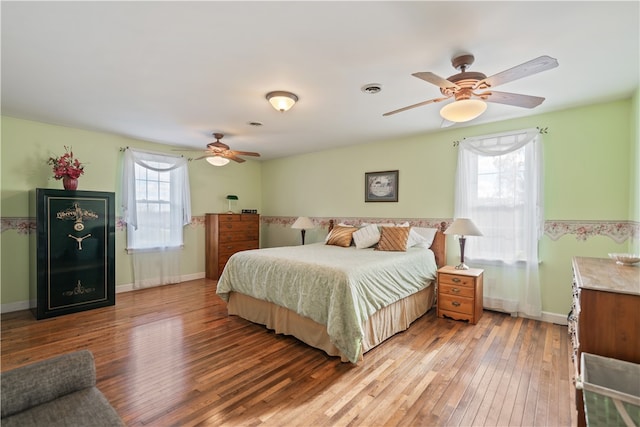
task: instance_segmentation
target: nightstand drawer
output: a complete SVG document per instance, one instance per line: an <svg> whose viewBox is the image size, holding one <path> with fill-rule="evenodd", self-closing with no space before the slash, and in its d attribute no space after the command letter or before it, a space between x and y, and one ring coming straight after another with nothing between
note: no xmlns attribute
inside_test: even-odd
<svg viewBox="0 0 640 427"><path fill-rule="evenodd" d="M453 311L461 313L473 315L474 306L474 302L473 298L468 298L444 294L440 293L439 297L438 306L439 309L444 310Z"/></svg>
<svg viewBox="0 0 640 427"><path fill-rule="evenodd" d="M450 274L441 273L439 276L439 283L442 284L452 284L450 285L469 287L473 289L476 278L467 276Z"/></svg>
<svg viewBox="0 0 640 427"><path fill-rule="evenodd" d="M464 297L473 298L475 294L475 289L471 286L453 285L448 283L439 283L439 292L442 294L446 294L454 296L460 296Z"/></svg>

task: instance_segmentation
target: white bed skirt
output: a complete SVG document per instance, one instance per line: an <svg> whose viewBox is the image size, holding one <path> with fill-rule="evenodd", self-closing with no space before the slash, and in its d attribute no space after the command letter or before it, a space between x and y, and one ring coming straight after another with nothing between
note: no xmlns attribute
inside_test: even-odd
<svg viewBox="0 0 640 427"><path fill-rule="evenodd" d="M331 341L327 333L325 326L286 308L236 292L230 292L227 312L231 315L236 315L252 322L264 325L277 333L291 335L311 346L321 349L331 356L339 356L342 362L349 361ZM365 335L362 345L362 352L359 357L359 361L363 359L363 354L393 335L407 329L411 323L420 317L433 307L435 302L435 286L431 285L419 292L403 299L374 313L365 323L363 328Z"/></svg>

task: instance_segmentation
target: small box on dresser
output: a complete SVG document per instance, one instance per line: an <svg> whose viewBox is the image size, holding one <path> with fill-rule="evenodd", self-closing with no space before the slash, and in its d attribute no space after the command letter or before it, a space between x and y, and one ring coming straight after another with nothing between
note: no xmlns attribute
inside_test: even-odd
<svg viewBox="0 0 640 427"><path fill-rule="evenodd" d="M484 270L473 268L466 270L458 270L451 266L444 266L437 271L437 281L438 285L437 296L437 316L442 317L446 316L458 320L467 320L472 324L476 324L482 316L483 310L483 274Z"/></svg>
<svg viewBox="0 0 640 427"><path fill-rule="evenodd" d="M259 249L259 226L260 216L257 214L228 214L205 214L205 261L206 277L210 279L217 280L222 272L228 260L234 253L245 250L255 249Z"/></svg>

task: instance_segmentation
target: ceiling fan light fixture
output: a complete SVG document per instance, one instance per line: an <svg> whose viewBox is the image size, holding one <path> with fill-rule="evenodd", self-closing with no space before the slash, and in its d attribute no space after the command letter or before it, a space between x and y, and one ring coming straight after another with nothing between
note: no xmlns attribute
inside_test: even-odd
<svg viewBox="0 0 640 427"><path fill-rule="evenodd" d="M222 157L218 156L214 156L212 157L207 157L206 160L209 163L214 166L223 166L229 163L230 161L229 159Z"/></svg>
<svg viewBox="0 0 640 427"><path fill-rule="evenodd" d="M266 98L277 111L283 112L287 111L293 107L298 100L298 96L290 92L284 91L275 91L267 93Z"/></svg>
<svg viewBox="0 0 640 427"><path fill-rule="evenodd" d="M440 111L440 115L446 120L453 122L466 122L474 119L480 116L486 109L487 105L484 101L476 99L467 99L455 101L444 106Z"/></svg>

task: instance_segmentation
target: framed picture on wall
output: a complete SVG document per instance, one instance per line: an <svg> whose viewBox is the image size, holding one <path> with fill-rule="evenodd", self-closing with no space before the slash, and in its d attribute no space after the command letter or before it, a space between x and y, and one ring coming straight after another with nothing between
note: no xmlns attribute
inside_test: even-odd
<svg viewBox="0 0 640 427"><path fill-rule="evenodd" d="M365 172L365 202L398 202L398 187L399 173L398 169L393 171L369 172Z"/></svg>

